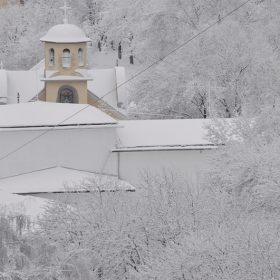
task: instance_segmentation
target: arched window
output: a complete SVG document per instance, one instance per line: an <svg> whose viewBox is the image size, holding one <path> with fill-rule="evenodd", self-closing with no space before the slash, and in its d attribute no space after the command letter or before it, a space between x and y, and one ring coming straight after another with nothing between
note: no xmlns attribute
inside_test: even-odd
<svg viewBox="0 0 280 280"><path fill-rule="evenodd" d="M84 66L84 63L83 50L82 48L79 48L78 53L78 66Z"/></svg>
<svg viewBox="0 0 280 280"><path fill-rule="evenodd" d="M73 103L78 104L79 102L79 98L77 90L73 87L69 85L64 85L60 87L57 94L57 98L56 102L59 103Z"/></svg>
<svg viewBox="0 0 280 280"><path fill-rule="evenodd" d="M53 67L54 65L54 50L52 47L49 51L49 66Z"/></svg>
<svg viewBox="0 0 280 280"><path fill-rule="evenodd" d="M73 91L69 88L65 88L60 91L60 103L74 103L74 95Z"/></svg>
<svg viewBox="0 0 280 280"><path fill-rule="evenodd" d="M68 68L71 66L71 59L70 50L68 49L64 49L63 52L63 67Z"/></svg>

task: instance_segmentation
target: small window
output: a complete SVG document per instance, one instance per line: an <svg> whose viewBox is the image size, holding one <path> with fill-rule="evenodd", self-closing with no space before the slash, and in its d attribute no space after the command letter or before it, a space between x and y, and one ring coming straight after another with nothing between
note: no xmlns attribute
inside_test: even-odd
<svg viewBox="0 0 280 280"><path fill-rule="evenodd" d="M75 102L73 100L73 91L69 88L65 88L61 90L60 93L60 103L71 103Z"/></svg>
<svg viewBox="0 0 280 280"><path fill-rule="evenodd" d="M63 67L68 68L71 66L71 59L70 50L68 49L64 49L63 52Z"/></svg>
<svg viewBox="0 0 280 280"><path fill-rule="evenodd" d="M53 67L54 65L54 50L52 47L49 51L49 66Z"/></svg>
<svg viewBox="0 0 280 280"><path fill-rule="evenodd" d="M80 66L84 66L83 50L82 48L81 48L79 48L78 53L78 65Z"/></svg>

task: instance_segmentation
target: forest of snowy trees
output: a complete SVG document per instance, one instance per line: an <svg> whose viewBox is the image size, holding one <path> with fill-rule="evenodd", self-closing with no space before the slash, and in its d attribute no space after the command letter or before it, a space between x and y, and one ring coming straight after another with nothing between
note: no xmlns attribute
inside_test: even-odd
<svg viewBox="0 0 280 280"><path fill-rule="evenodd" d="M86 202L71 206L56 202L49 205L37 228L29 231L23 216L14 223L9 223L11 217L3 210L0 215L0 279L7 280L41 279L46 280L79 280L138 279L145 280L222 279L280 279L280 174L279 170L280 162L280 103L279 84L280 2L275 0L252 0L224 20L219 20L245 2L240 0L88 0L68 1L72 11L69 21L80 26L96 45L101 39L103 49L110 48L110 42L126 42L127 53L133 53L136 62L148 66L160 61L155 65L135 78L129 85L129 101L135 104L132 114L142 118L161 117L188 118L219 117L209 128L208 138L220 146L211 160L211 169L193 180L185 176L183 171L163 170L161 174L142 173L142 184L138 188L139 196L123 192L101 194L94 191L99 182L92 181L83 185L90 193ZM26 0L24 5L13 6L0 11L0 58L7 69L28 69L44 56L40 39L50 27L61 22L61 11L57 8L63 4L58 1ZM191 40L195 36L217 21L219 22L196 38ZM167 57L162 58L189 40L191 41ZM232 123L220 117L233 118Z"/></svg>
<svg viewBox="0 0 280 280"><path fill-rule="evenodd" d="M212 0L206 1L194 0L134 0L117 1L113 0L83 0L79 1L69 0L68 5L72 7L69 17L69 21L80 26L96 45L100 40L103 50L110 48L112 40L117 47L119 43L125 43L123 50L125 56L132 54L136 64L141 64L144 68L158 62L129 83L128 105L132 102L135 106L128 108L130 114L139 118L186 118L229 117L239 116L244 109L253 111L273 93L277 94L279 69L278 65L280 36L278 31L280 3L275 0L252 0L224 19L222 19L245 2L241 0ZM62 11L58 8L64 4L60 1L27 0L24 5L14 5L0 11L0 51L0 58L6 70L18 70L29 69L44 57L43 46L39 39L54 25L62 23ZM185 43L186 44L165 58L164 57ZM216 24L204 32L203 31L217 22ZM201 34L193 39L197 34Z"/></svg>

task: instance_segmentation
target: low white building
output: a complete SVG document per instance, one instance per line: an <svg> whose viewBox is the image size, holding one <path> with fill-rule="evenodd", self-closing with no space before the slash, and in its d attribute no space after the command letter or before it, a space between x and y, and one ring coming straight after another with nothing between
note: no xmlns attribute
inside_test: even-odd
<svg viewBox="0 0 280 280"><path fill-rule="evenodd" d="M139 174L144 171L160 172L162 168L173 168L185 172L191 176L207 167L207 158L215 148L212 144L204 139L206 120L164 120L124 121L126 116L122 106L125 102L125 71L123 67L117 67L113 69L87 69L87 48L86 44L89 40L80 28L66 22L52 27L42 39L45 45L45 59L29 71L7 71L0 68L0 104L9 104L0 106L0 190L18 194L29 194L49 197L48 193L60 193L66 191L62 186L65 181L80 181L85 177L102 177L115 190L136 190L140 180Z"/></svg>
<svg viewBox="0 0 280 280"><path fill-rule="evenodd" d="M101 174L111 176L118 180L123 180L136 187L140 181L139 174L143 171L160 172L163 167L177 169L187 173L191 176L207 167L207 158L216 147L204 139L206 131L204 126L208 120L156 120L134 121L117 121L91 105L79 104L69 104L40 102L35 102L2 106L0 112L0 190L29 194L44 192L61 192L62 182L67 180L76 181L92 174ZM28 180L34 177L39 179L31 184ZM127 190L131 189L127 186Z"/></svg>
<svg viewBox="0 0 280 280"><path fill-rule="evenodd" d="M117 136L118 142L117 147L111 151L118 154L118 174L120 178L133 184L137 185L141 179L141 172L145 171L156 172L161 172L163 168L178 170L185 172L190 177L195 178L197 171L198 173L208 168L208 158L216 147L204 138L207 132L205 126L209 120L201 119L190 119L174 120L141 120L119 121L121 127L117 128Z"/></svg>

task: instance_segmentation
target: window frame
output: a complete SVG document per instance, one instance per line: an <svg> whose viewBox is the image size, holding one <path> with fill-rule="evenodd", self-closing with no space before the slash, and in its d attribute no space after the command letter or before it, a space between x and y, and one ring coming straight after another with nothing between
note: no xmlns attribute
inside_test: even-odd
<svg viewBox="0 0 280 280"><path fill-rule="evenodd" d="M55 52L53 48L50 48L49 51L49 65L50 67L54 67L55 65Z"/></svg>
<svg viewBox="0 0 280 280"><path fill-rule="evenodd" d="M71 54L70 50L66 48L66 49L63 50L62 57L62 67L65 68L70 68L71 66Z"/></svg>
<svg viewBox="0 0 280 280"><path fill-rule="evenodd" d="M64 87L66 88L61 89L59 93L59 100L60 102L58 103L74 103L74 94L73 90L69 87ZM63 98L67 100L69 100L69 102L62 102L62 100Z"/></svg>
<svg viewBox="0 0 280 280"><path fill-rule="evenodd" d="M84 66L84 53L83 48L79 48L78 51L78 66L82 66L80 67Z"/></svg>

